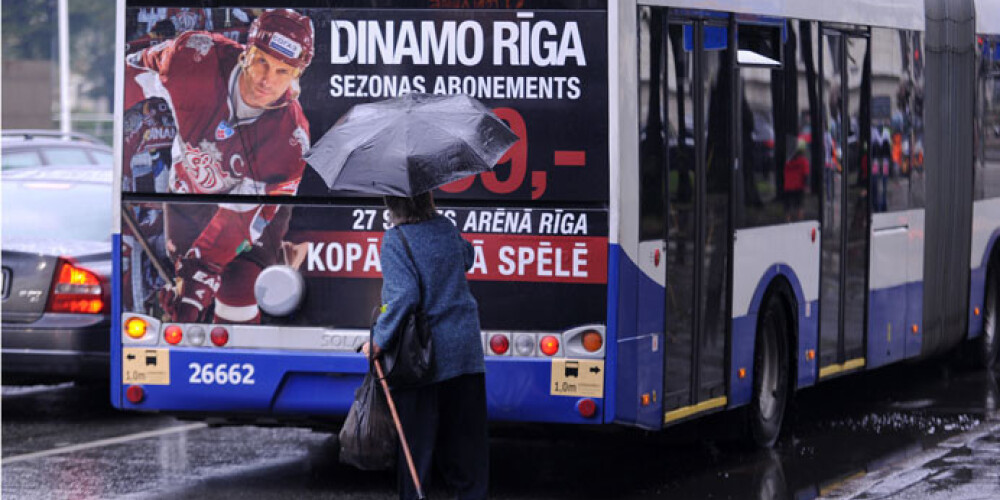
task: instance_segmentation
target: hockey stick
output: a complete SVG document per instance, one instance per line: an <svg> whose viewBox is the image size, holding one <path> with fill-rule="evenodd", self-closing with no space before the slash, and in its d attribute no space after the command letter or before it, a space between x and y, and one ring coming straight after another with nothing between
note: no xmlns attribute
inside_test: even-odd
<svg viewBox="0 0 1000 500"><path fill-rule="evenodd" d="M121 208L123 219L137 241L144 251L149 257L150 261L162 279L168 283L173 283L173 278L172 273L167 272L158 259L147 241L138 228L138 224L127 208L123 206Z"/></svg>

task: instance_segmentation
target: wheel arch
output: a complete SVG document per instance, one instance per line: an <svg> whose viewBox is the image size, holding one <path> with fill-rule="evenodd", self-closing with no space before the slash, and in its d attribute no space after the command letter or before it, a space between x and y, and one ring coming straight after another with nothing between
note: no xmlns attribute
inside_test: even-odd
<svg viewBox="0 0 1000 500"><path fill-rule="evenodd" d="M733 317L732 324L730 391L730 407L738 407L749 403L752 396L754 357L756 353L756 333L759 326L759 317L768 300L775 296L780 302L788 323L789 379L793 390L815 384L816 372L816 360L808 360L799 354L816 347L818 327L814 310L810 315L810 307L798 277L790 265L774 264L757 280L746 316ZM738 377L742 369L748 376Z"/></svg>
<svg viewBox="0 0 1000 500"><path fill-rule="evenodd" d="M1000 244L997 243L1000 241L1000 229L991 239L989 251L986 254L986 275L987 277L991 276L991 273L1000 271Z"/></svg>
<svg viewBox="0 0 1000 500"><path fill-rule="evenodd" d="M978 308L985 305L986 293L990 277L995 276L995 273L1000 273L1000 228L998 228L989 236L981 255L972 259L978 265L970 269L970 284L968 304L968 330L965 338L972 340L979 338L983 333L984 326L982 317L976 313Z"/></svg>

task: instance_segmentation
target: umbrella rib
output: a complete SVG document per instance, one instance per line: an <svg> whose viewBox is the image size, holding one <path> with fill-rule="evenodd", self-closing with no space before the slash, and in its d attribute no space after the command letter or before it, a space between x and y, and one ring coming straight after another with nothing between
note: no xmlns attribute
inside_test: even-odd
<svg viewBox="0 0 1000 500"><path fill-rule="evenodd" d="M458 139L473 151L475 151L477 154L481 152L479 147L477 148L468 142L465 137L453 133L449 130L431 121L425 120L421 117L421 122L436 129L444 132L449 135ZM488 167L492 167L494 165L488 165Z"/></svg>

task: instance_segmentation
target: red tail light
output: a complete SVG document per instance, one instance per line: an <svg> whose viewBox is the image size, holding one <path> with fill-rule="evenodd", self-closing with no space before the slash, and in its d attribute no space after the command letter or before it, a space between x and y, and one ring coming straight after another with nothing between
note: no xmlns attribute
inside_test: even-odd
<svg viewBox="0 0 1000 500"><path fill-rule="evenodd" d="M491 337L489 343L491 349L494 353L498 355L502 355L506 353L509 347L509 341L507 337L500 334L496 334Z"/></svg>
<svg viewBox="0 0 1000 500"><path fill-rule="evenodd" d="M174 345L179 344L183 338L183 332L182 328L178 325L170 325L165 328L164 333L164 340L168 343Z"/></svg>
<svg viewBox="0 0 1000 500"><path fill-rule="evenodd" d="M60 260L57 264L57 268L49 297L47 311L52 312L98 314L105 311L107 304L103 287L99 276L91 271L74 265L70 261Z"/></svg>
<svg viewBox="0 0 1000 500"><path fill-rule="evenodd" d="M137 404L141 403L144 399L145 395L144 390L141 386L133 385L126 388L126 398L129 402L133 404Z"/></svg>
<svg viewBox="0 0 1000 500"><path fill-rule="evenodd" d="M220 347L226 345L229 339L229 333L225 328L221 327L216 327L211 330L210 334L210 338L213 344Z"/></svg>
<svg viewBox="0 0 1000 500"><path fill-rule="evenodd" d="M554 336L544 336L540 341L540 349L545 355L549 356L553 356L558 352L559 348L559 340Z"/></svg>
<svg viewBox="0 0 1000 500"><path fill-rule="evenodd" d="M589 418L594 416L596 412L596 403L592 399L586 398L588 399L582 399L578 401L576 406L578 411L581 416L585 418Z"/></svg>

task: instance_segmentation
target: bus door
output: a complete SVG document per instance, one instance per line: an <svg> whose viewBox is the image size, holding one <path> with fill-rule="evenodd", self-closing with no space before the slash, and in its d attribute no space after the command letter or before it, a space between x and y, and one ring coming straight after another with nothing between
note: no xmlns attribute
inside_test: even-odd
<svg viewBox="0 0 1000 500"><path fill-rule="evenodd" d="M659 96L645 99L659 109L642 108L646 129L640 132L645 147L641 147L643 199L661 202L644 201L641 213L660 216L643 218L641 239L663 241L663 264L653 269L655 280L665 286L656 320L664 333L663 411L665 425L709 409L724 407L726 400L725 363L728 308L730 212L729 189L731 174L731 63L727 20L669 18L661 8L643 9L651 14L650 31L659 31L649 38L659 43L656 49L639 56L648 58L656 76L648 75ZM659 154L648 146L659 142Z"/></svg>
<svg viewBox="0 0 1000 500"><path fill-rule="evenodd" d="M869 176L871 78L869 45L867 33L849 30L825 29L824 36L825 77L822 91L825 100L827 164L824 171L820 309L820 378L863 367L865 363L866 314L868 267L868 246L870 211L868 196Z"/></svg>

